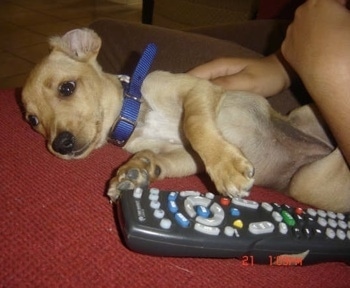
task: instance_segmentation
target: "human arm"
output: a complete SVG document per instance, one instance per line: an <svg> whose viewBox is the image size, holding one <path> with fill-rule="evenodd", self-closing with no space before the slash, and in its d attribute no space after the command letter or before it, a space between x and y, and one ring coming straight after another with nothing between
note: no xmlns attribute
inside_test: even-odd
<svg viewBox="0 0 350 288"><path fill-rule="evenodd" d="M350 13L346 6L348 1L340 0L310 0L298 8L293 23L289 26L285 40L282 45L281 50L284 57L300 77L309 93L318 107L329 126L342 152L348 163L350 163L350 133L348 132L350 127Z"/></svg>
<svg viewBox="0 0 350 288"><path fill-rule="evenodd" d="M288 88L291 81L289 75L279 59L278 54L273 54L263 58L221 58L213 60L196 67L188 72L190 74L202 78L210 80L214 83L231 90L244 90L256 93L266 97L276 94Z"/></svg>

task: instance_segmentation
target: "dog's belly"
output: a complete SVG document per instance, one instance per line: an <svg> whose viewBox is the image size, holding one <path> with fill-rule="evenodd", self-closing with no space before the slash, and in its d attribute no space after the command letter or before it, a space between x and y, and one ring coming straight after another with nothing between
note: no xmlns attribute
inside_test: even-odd
<svg viewBox="0 0 350 288"><path fill-rule="evenodd" d="M288 123L287 119L280 117L272 110L267 101L263 97L254 95L244 92L230 92L223 101L217 121L218 125L226 140L240 148L250 162L251 161L255 168L255 184L274 188L282 190L288 185L291 178L300 167L306 164L314 161L330 153L330 149L321 142L314 138L300 131Z"/></svg>

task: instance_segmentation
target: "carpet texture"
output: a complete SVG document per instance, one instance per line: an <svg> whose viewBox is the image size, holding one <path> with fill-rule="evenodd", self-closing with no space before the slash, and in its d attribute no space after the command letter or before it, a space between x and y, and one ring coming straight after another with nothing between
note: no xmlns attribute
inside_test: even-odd
<svg viewBox="0 0 350 288"><path fill-rule="evenodd" d="M44 139L36 133L24 122L18 102L20 90L2 90L0 94L0 123L1 127L0 144L0 194L1 216L0 287L245 287L349 287L350 279L350 268L342 263L324 263L311 266L297 267L274 267L257 265L245 266L238 259L202 259L154 257L135 253L124 247L117 232L113 217L112 208L105 195L106 185L114 169L130 157L127 153L109 143L84 160L65 161L52 156L46 149ZM167 179L152 185L164 189L196 189L202 191L213 189L206 176L192 176L181 179ZM266 189L254 187L250 198L259 201L263 200L298 205L295 201Z"/></svg>

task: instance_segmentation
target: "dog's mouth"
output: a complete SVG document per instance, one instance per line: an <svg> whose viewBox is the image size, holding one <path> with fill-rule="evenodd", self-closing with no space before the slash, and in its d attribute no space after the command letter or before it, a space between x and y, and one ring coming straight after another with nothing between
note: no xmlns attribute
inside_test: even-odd
<svg viewBox="0 0 350 288"><path fill-rule="evenodd" d="M58 134L51 144L49 145L49 149L56 155L61 158L66 159L73 159L82 158L86 156L91 149L92 143L91 141L82 143L79 143L74 135L67 131L65 131Z"/></svg>

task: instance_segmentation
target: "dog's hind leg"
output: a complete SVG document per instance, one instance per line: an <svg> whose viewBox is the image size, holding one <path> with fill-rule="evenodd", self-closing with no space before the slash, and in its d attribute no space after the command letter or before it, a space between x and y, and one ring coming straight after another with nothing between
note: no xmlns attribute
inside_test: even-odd
<svg viewBox="0 0 350 288"><path fill-rule="evenodd" d="M308 104L310 105L305 105L298 108L292 111L288 116L288 121L295 127L302 131L306 134L312 136L317 139L331 147L334 148L334 141L330 131L329 130L326 123L322 117L320 113L314 104Z"/></svg>
<svg viewBox="0 0 350 288"><path fill-rule="evenodd" d="M339 149L336 149L329 155L317 161L301 167L293 177L290 183L288 194L292 197L301 202L323 209L339 212L350 212L350 171Z"/></svg>

